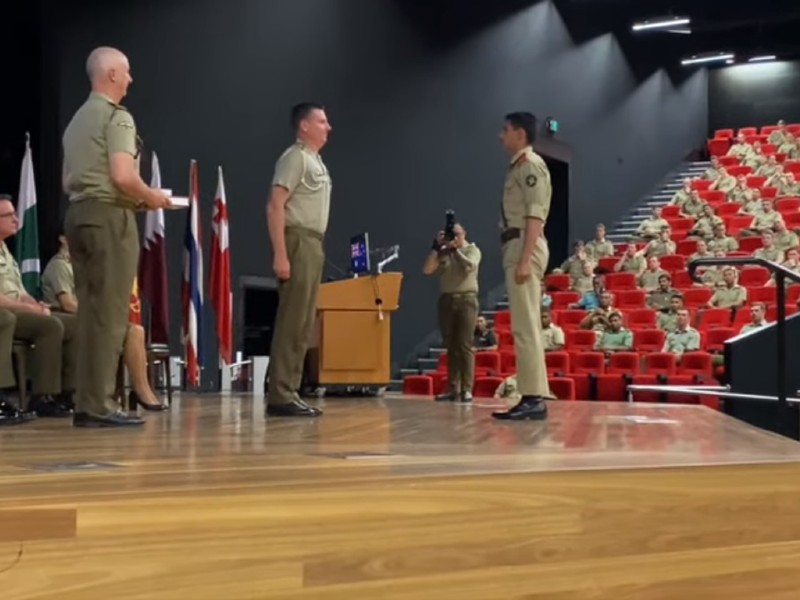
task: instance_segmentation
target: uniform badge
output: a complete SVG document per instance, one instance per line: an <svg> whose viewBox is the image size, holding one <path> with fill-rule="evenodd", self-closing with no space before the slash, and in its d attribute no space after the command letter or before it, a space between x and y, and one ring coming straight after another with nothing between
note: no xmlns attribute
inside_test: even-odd
<svg viewBox="0 0 800 600"><path fill-rule="evenodd" d="M119 127L120 127L132 130L134 128L132 124L126 121L119 121L115 124Z"/></svg>
<svg viewBox="0 0 800 600"><path fill-rule="evenodd" d="M535 175L531 174L526 177L525 181L527 186L530 187L535 187L538 181L537 177Z"/></svg>

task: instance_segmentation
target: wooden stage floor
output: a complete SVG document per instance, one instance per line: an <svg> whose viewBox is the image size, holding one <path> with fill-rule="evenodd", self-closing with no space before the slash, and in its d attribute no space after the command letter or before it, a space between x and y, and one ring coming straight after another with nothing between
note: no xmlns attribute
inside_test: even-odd
<svg viewBox="0 0 800 600"><path fill-rule="evenodd" d="M551 402L549 422L503 423L490 419L491 403L463 406L402 397L326 400L321 420L264 419L261 396L182 396L168 414L149 416L145 428L135 431L73 429L64 421L45 420L0 430L0 600L206 599L211 600L277 599L614 600L796 600L800 595L800 445L698 406Z"/></svg>

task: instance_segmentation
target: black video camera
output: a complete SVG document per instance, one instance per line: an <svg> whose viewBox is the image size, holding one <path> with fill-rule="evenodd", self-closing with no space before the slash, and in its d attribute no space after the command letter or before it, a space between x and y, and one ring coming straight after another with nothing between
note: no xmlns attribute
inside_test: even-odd
<svg viewBox="0 0 800 600"><path fill-rule="evenodd" d="M446 221L444 231L444 237L447 242L452 242L455 238L455 233L454 229L456 221L455 220L455 214L453 210L447 210L445 215L446 217Z"/></svg>

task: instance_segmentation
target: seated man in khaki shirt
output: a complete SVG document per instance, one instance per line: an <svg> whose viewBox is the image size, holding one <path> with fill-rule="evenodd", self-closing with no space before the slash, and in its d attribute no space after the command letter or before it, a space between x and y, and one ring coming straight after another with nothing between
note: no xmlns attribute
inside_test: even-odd
<svg viewBox="0 0 800 600"><path fill-rule="evenodd" d="M662 209L659 205L653 208L653 213L651 217L642 221L636 231L636 237L642 240L650 240L658 237L662 228L669 227L669 223L662 217Z"/></svg>
<svg viewBox="0 0 800 600"><path fill-rule="evenodd" d="M562 351L565 345L565 335L562 328L552 323L552 314L550 309L542 309L541 318L541 329L545 352Z"/></svg>
<svg viewBox="0 0 800 600"><path fill-rule="evenodd" d="M774 234L770 231L764 231L762 234L762 247L754 251L754 257L759 258L773 262L780 263L784 262L784 253L776 246Z"/></svg>
<svg viewBox="0 0 800 600"><path fill-rule="evenodd" d="M642 252L642 253L646 258L657 257L661 257L667 255L672 255L676 253L676 246L675 242L671 240L671 228L665 227L660 232L658 238L649 242Z"/></svg>
<svg viewBox="0 0 800 600"><path fill-rule="evenodd" d="M661 268L659 259L654 256L648 259L648 266L647 270L643 272L638 281L639 287L646 291L651 292L657 290L659 286L659 279L664 275L669 275L666 271Z"/></svg>
<svg viewBox="0 0 800 600"><path fill-rule="evenodd" d="M708 303L708 308L739 308L743 306L747 303L747 290L742 286L737 284L738 274L737 270L731 266L723 268L723 284L717 288Z"/></svg>
<svg viewBox="0 0 800 600"><path fill-rule="evenodd" d="M748 229L742 230L741 236L755 236L760 235L766 231L774 231L776 223L783 220L782 215L774 209L773 201L766 199L762 200L762 212L755 215L752 223Z"/></svg>
<svg viewBox="0 0 800 600"><path fill-rule="evenodd" d="M59 237L59 251L48 263L42 274L42 290L44 302L49 306L55 315L74 315L79 311L72 266L66 237L62 233ZM144 329L141 325L131 324L123 350L123 359L130 374L132 390L130 396L132 404L137 403L150 410L160 410L166 406L159 402L149 383L147 375L147 358Z"/></svg>
<svg viewBox="0 0 800 600"><path fill-rule="evenodd" d="M5 308L16 317L14 338L32 344L29 353L31 358L32 392L29 408L41 417L71 417L73 410L72 395L75 389L75 366L77 356L75 338L76 318L72 315L51 315L49 308L29 295L24 287L19 267L4 241L16 234L19 224L13 204L5 199L0 201L0 308Z"/></svg>

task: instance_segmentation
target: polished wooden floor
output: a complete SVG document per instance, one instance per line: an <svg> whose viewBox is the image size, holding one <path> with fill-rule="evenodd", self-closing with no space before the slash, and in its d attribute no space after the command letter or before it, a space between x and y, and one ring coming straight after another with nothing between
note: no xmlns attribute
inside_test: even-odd
<svg viewBox="0 0 800 600"><path fill-rule="evenodd" d="M263 419L263 400L246 396L182 397L168 414L151 416L140 431L83 431L50 419L0 430L0 599L98 600L123 599L352 599L537 600L612 599L618 600L797 599L800 595L800 444L757 430L701 406L553 402L547 423L503 423L492 421L488 402L466 407L411 398L328 400L321 420Z"/></svg>

